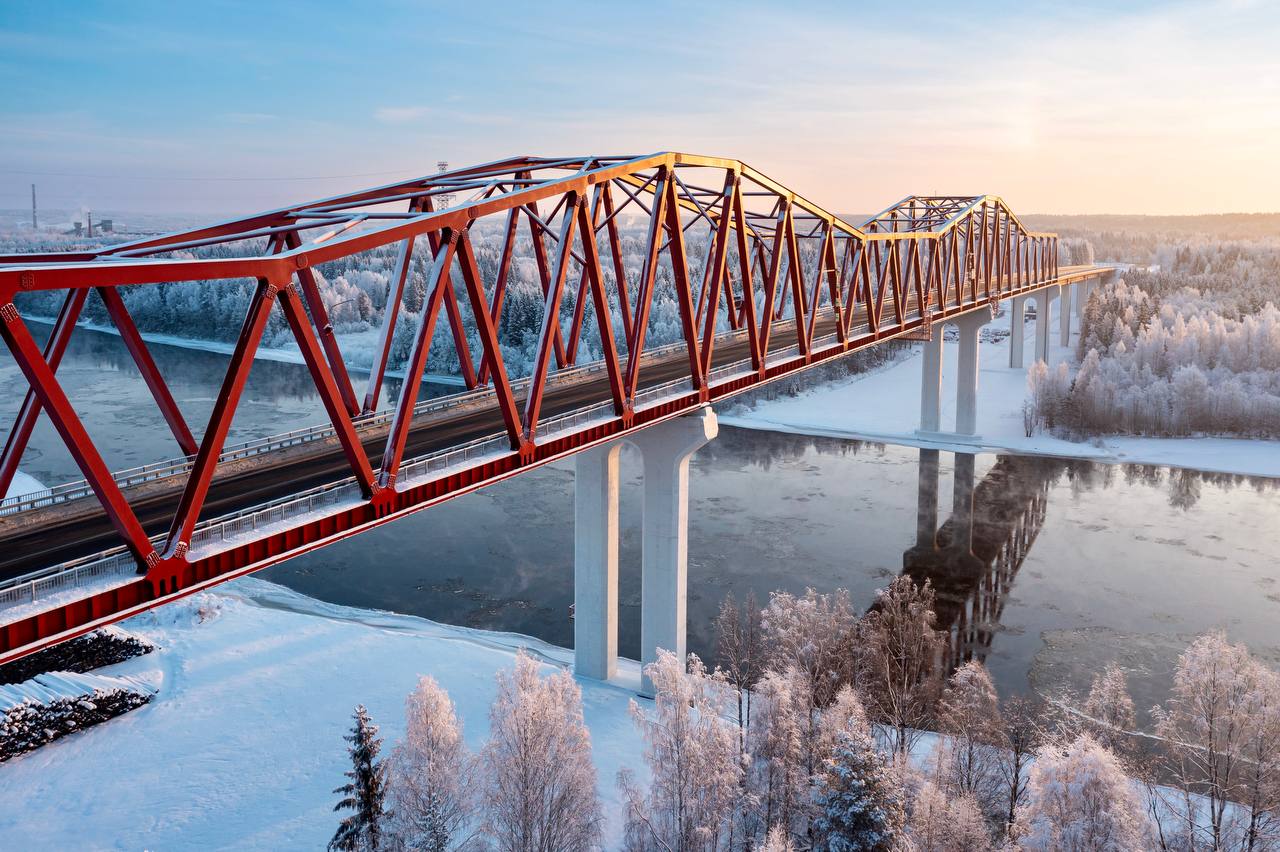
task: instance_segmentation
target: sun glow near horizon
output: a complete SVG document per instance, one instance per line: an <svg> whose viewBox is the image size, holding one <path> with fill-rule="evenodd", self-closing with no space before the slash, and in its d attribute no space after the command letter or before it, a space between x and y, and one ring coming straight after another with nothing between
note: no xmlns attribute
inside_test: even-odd
<svg viewBox="0 0 1280 852"><path fill-rule="evenodd" d="M425 174L439 158L462 164L518 154L677 150L741 159L835 212L875 210L909 193L998 194L1026 213L1209 213L1280 210L1280 171L1274 164L1280 120L1280 62L1274 50L1280 17L1274 2L1134 4L1121 11L1102 5L923 7L911 19L885 9L852 12L833 5L781 10L763 5L592 9L554 3L558 15L531 19L517 9L422 8L393 2L360 17L286 14L266 23L245 4L228 3L161 14L161 6L88 4L73 12L51 8L11 11L3 32L10 97L0 111L0 207L22 208L34 180L47 204L147 211L251 211L392 179L370 173ZM421 44L420 51L386 51L389 41Z"/></svg>

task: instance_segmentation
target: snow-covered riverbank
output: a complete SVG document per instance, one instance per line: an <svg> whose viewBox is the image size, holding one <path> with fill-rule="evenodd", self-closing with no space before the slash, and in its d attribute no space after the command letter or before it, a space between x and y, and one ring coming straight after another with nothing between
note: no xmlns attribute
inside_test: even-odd
<svg viewBox="0 0 1280 852"><path fill-rule="evenodd" d="M524 636L445 626L419 618L327 604L251 577L128 621L122 626L156 644L160 650L98 672L139 677L160 687L151 704L0 766L0 848L29 850L85 848L158 849L322 849L337 825L333 792L348 765L344 740L354 705L364 702L390 747L404 732L404 700L421 674L432 674L456 702L469 746L478 749L488 733L487 713L495 693L494 672L511 666L522 645L552 666L567 666L573 654ZM580 680L600 792L608 820L605 848L617 848L621 830L615 774L627 765L644 777L640 742L627 710L639 681L638 665L622 661L618 685Z"/></svg>
<svg viewBox="0 0 1280 852"><path fill-rule="evenodd" d="M362 332L334 332L351 373L369 373L380 330L370 329ZM141 331L140 336L148 343L229 355L234 351L235 343L185 337L177 335ZM291 342L287 345L275 347L260 345L255 353L255 359L302 365L304 361L296 343ZM83 329L119 336L119 332L113 325L95 323L83 320L77 326ZM438 384L465 386L461 376L428 374L427 379ZM403 378L404 370L388 368L385 375L392 378ZM29 317L31 321L52 325L55 320L51 317Z"/></svg>
<svg viewBox="0 0 1280 852"><path fill-rule="evenodd" d="M722 413L720 423L741 427L965 450L1007 451L1091 459L1099 461L1172 465L1218 472L1280 477L1280 442L1229 438L1166 438L1108 437L1089 442L1072 442L1041 433L1028 437L1024 433L1022 405L1027 396L1026 369L1009 368L1009 336L1000 334L1001 339L981 343L977 439L970 442L944 443L918 435L921 350L879 369L815 387L796 397L760 402L752 408ZM958 343L948 340L944 346L943 383L943 429L953 429L956 403L955 371ZM1059 346L1056 314L1049 365L1073 359L1072 348ZM1007 332L1010 321L1007 313L988 325L992 331ZM1034 322L1026 324L1028 365L1034 337Z"/></svg>
<svg viewBox="0 0 1280 852"><path fill-rule="evenodd" d="M14 478L10 484L6 493L0 496L4 498L13 497L34 493L45 489L45 485L35 478L19 470L15 474Z"/></svg>

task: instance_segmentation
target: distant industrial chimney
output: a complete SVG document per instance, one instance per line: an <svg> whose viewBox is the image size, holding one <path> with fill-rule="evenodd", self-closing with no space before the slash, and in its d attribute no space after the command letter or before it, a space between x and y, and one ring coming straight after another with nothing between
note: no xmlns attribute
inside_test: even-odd
<svg viewBox="0 0 1280 852"><path fill-rule="evenodd" d="M442 194L435 197L436 202L435 209L442 210L452 206L453 198L453 194ZM438 169L440 173L444 173L448 171L449 163L443 160L437 162Z"/></svg>
<svg viewBox="0 0 1280 852"><path fill-rule="evenodd" d="M32 209L32 225L33 231L38 229L36 194L36 186L33 182L31 185Z"/></svg>

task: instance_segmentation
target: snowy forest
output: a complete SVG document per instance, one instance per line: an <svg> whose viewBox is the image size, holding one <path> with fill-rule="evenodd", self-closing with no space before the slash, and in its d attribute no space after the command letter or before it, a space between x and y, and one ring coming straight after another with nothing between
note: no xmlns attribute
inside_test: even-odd
<svg viewBox="0 0 1280 852"><path fill-rule="evenodd" d="M256 285L249 278L219 282L193 281L119 289L140 331L227 342L236 340ZM394 243L317 267L319 288L350 369L368 369L372 363L399 249ZM512 377L526 377L532 368L545 305L532 239L524 229L517 240L500 322L500 341L507 370ZM389 367L395 371L407 361L420 320L433 259L425 239L416 242L391 350ZM683 340L671 269L665 255L657 270L655 294L646 334L646 349ZM73 251L105 242L49 235L34 239L22 232L0 235L0 252ZM498 227L476 224L471 230L478 266L489 288L498 275L503 233ZM437 323L428 360L428 374L462 374L447 321ZM642 264L646 232L636 221L623 218L620 226L622 251L632 293ZM60 292L23 293L17 304L26 314L38 317L55 317L62 300ZM598 330L592 307L587 304L577 364L601 358ZM173 257L226 258L263 250L261 244L234 243L169 254ZM261 346L296 348L281 312L272 312ZM456 264L452 272L473 356L482 350ZM615 342L621 353L627 349L611 264L606 263L607 290L610 294ZM568 328L575 310L577 273L571 270L560 309L562 327ZM687 248L691 269L705 264L708 240L689 238ZM104 307L94 294L86 304L84 318L101 325L111 324ZM191 329L192 317L203 317L201 329Z"/></svg>
<svg viewBox="0 0 1280 852"><path fill-rule="evenodd" d="M643 766L625 768L615 780L625 806L624 848L633 852L743 850L1117 850L1259 850L1280 848L1280 675L1217 632L1199 637L1181 654L1166 702L1140 715L1129 695L1123 671L1112 665L1096 676L1086 696L998 696L984 665L973 659L948 674L939 663L948 636L935 628L932 589L903 576L881 591L870 613L859 614L847 593L773 594L767 606L724 600L717 623L718 657L714 668L664 652L645 670L655 686L652 705L632 701L632 718L644 745ZM600 848L603 819L579 689L567 669L542 678L537 660L521 651L513 670L500 672L487 740L477 754L467 752L453 702L432 678L424 676L406 700L407 733L383 758L376 727L360 707L348 742L352 765L337 808L344 813L332 849L511 850L584 850Z"/></svg>
<svg viewBox="0 0 1280 852"><path fill-rule="evenodd" d="M1280 251L1280 241L1260 243L1216 242L1159 250L1155 266L1127 271L1122 279L1092 293L1082 319L1075 372L1066 363L1050 369L1041 361L1029 372L1028 433L1039 427L1073 438L1115 433L1172 436L1212 434L1272 438L1280 435Z"/></svg>

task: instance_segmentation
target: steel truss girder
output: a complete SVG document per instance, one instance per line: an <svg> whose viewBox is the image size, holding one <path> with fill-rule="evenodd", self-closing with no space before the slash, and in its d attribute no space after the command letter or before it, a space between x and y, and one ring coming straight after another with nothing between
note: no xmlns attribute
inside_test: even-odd
<svg viewBox="0 0 1280 852"><path fill-rule="evenodd" d="M33 626L0 629L0 654L288 557L544 461L962 312L1056 281L1056 236L1029 232L999 197L910 197L855 227L739 161L664 152L643 157L515 158L312 202L202 229L152 238L87 254L0 258L0 302L4 338L32 387L9 442L22 447L38 409L46 408L123 539L147 573L137 590L94 602L91 611L65 609L62 630ZM189 546L271 307L279 301L364 502L317 525L304 521L278 542L274 532L215 556L190 556ZM88 287L100 289L180 446L195 457L160 557L151 546L53 374ZM114 288L195 279L213 287L246 275L259 282L211 416L199 443L190 435ZM511 445L510 455L443 482L396 486L437 321L443 308L466 386L491 386L496 419ZM379 343L362 406L357 402L316 278L319 265L392 244L398 246ZM417 240L424 238L433 257L422 314L379 464L372 467L353 418L376 408ZM506 369L501 348L504 300L515 265L523 217L544 306L534 364L521 397ZM608 381L601 397L614 416L552 437L539 436L544 395L556 372L578 361L585 341L594 347ZM650 353L645 339L657 297L676 302L688 389L656 405L638 406ZM36 349L13 301L21 291L66 288L69 297L44 354ZM496 274L486 282L474 248L476 225L493 219L502 226ZM266 254L229 258L171 257L175 249L255 241L267 237ZM750 368L727 378L713 376L724 336L745 342ZM639 213L647 220L637 268L627 269L620 217ZM473 195L455 208L434 210L435 195ZM469 309L464 317L454 282L454 266ZM0 459L0 476L22 454L20 449ZM468 329L480 347L478 365L470 352ZM706 257L696 255L698 233L705 233Z"/></svg>

